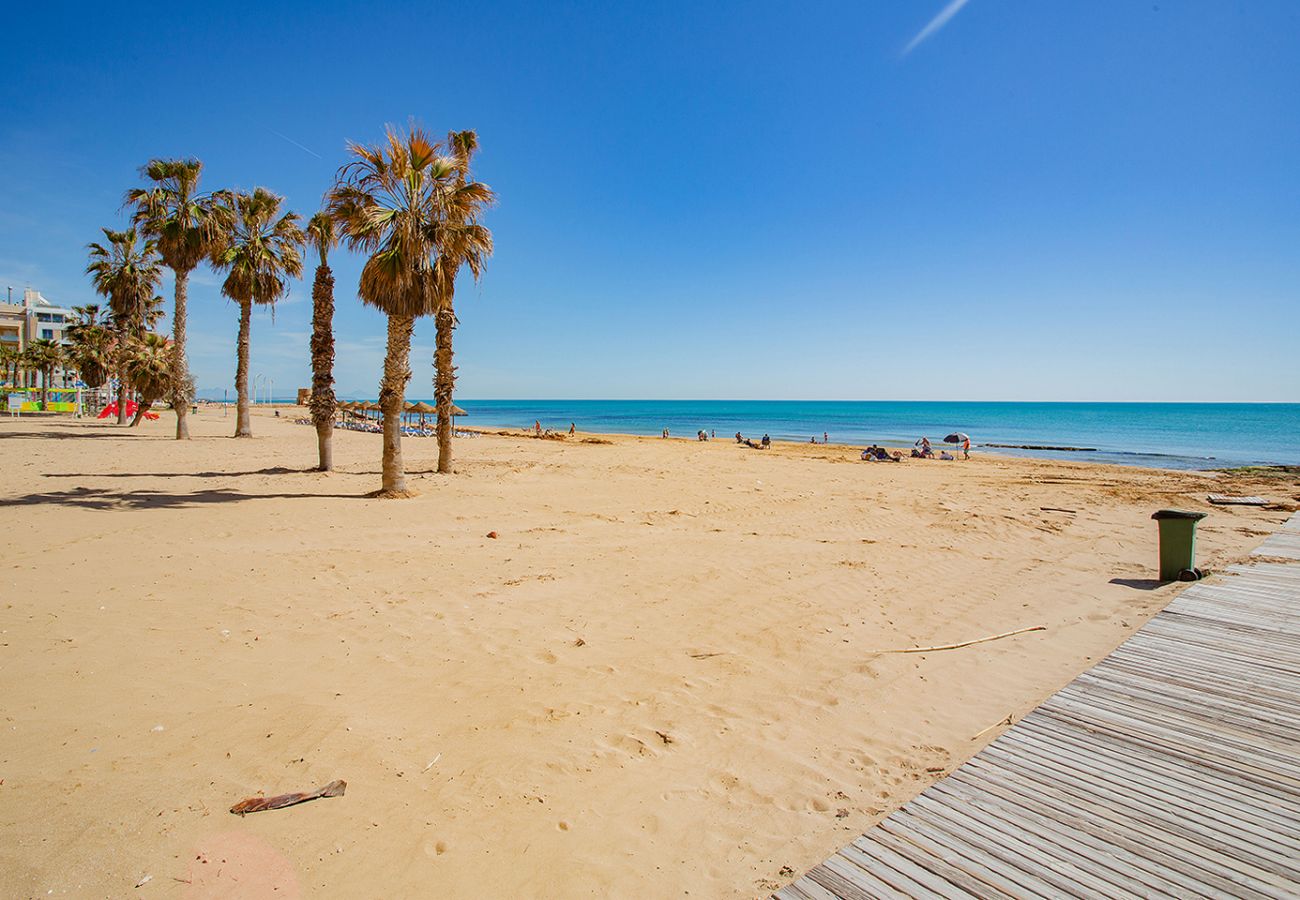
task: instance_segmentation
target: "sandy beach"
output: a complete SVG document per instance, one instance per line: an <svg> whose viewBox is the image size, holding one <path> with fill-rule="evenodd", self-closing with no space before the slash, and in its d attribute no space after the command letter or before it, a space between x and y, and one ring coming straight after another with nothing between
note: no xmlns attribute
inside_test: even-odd
<svg viewBox="0 0 1300 900"><path fill-rule="evenodd" d="M1242 559L1287 513L1281 509L1211 508L1208 491L1262 493L1295 507L1296 480L1264 484L1200 473L976 456L968 462L861 463L854 448L787 444L762 453L732 443L582 435L556 441L493 433L457 441L457 476L434 475L435 441L404 442L414 501L376 501L379 436L338 432L335 474L314 473L315 432L259 409L251 441L228 439L234 421L210 406L191 418L194 442L173 442L170 413L134 432L96 422L34 417L0 422L0 517L7 539L0 579L0 895L127 896L759 897L784 884L974 754L1000 731L1125 639L1180 590L1155 583L1155 508L1203 509L1199 562L1214 569ZM346 796L238 818L227 809L246 797L308 790L344 778ZM885 651L954 643L1036 626L1043 629L954 650L910 654Z"/></svg>

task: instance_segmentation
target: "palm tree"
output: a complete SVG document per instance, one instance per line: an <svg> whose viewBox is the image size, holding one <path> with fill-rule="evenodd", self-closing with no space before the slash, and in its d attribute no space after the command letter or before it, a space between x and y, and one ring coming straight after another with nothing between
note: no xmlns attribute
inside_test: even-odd
<svg viewBox="0 0 1300 900"><path fill-rule="evenodd" d="M38 339L30 342L25 352L27 359L27 364L30 368L39 372L41 376L41 399L42 409L46 409L48 405L48 397L49 383L53 376L53 370L61 365L64 360L64 354L62 346L51 339Z"/></svg>
<svg viewBox="0 0 1300 900"><path fill-rule="evenodd" d="M187 416L195 390L186 355L187 293L189 275L210 253L214 239L221 230L223 216L208 196L197 193L203 164L197 159L154 159L141 169L141 175L153 183L151 187L131 189L126 195L126 203L134 207L134 219L145 235L155 241L164 265L174 271L175 287L172 352L173 372L171 401L177 417L176 439L189 440Z"/></svg>
<svg viewBox="0 0 1300 900"><path fill-rule="evenodd" d="M437 293L434 396L437 409L438 473L448 474L452 472L451 415L455 383L455 368L453 364L453 334L457 321L454 310L455 282L461 266L468 266L476 280L480 277L487 258L493 251L492 234L478 220L482 213L496 199L493 191L486 185L470 180L470 164L479 144L476 131L449 132L447 143L455 158L456 168L454 181L444 200L438 236L438 254L435 266Z"/></svg>
<svg viewBox="0 0 1300 900"><path fill-rule="evenodd" d="M101 319L101 310L97 304L74 307L75 318L66 328L66 336L69 342L69 356L77 368L81 378L91 389L98 389L107 379L113 356L113 336L108 327L106 317Z"/></svg>
<svg viewBox="0 0 1300 900"><path fill-rule="evenodd" d="M334 359L334 340L332 327L334 310L333 286L334 280L327 259L329 250L338 245L334 219L325 212L318 212L308 221L305 240L319 252L320 262L316 270L312 291L313 309L311 348L312 381L311 398L311 414L318 436L319 470L332 472L332 434L336 403L332 370Z"/></svg>
<svg viewBox="0 0 1300 900"><path fill-rule="evenodd" d="M126 355L126 372L140 393L140 401L130 427L136 427L154 402L164 397L171 396L174 390L174 358L166 338L158 334L148 332L131 339Z"/></svg>
<svg viewBox="0 0 1300 900"><path fill-rule="evenodd" d="M401 454L401 423L405 387L411 376L409 354L415 319L437 311L437 289L434 271L441 224L446 220L446 200L454 185L456 162L420 129L413 127L408 134L389 126L384 143L371 146L348 144L353 160L341 168L327 196L327 210L338 222L342 239L353 249L370 253L361 273L358 294L362 301L381 310L388 316L387 345L379 401L383 416L382 497L408 497Z"/></svg>
<svg viewBox="0 0 1300 900"><path fill-rule="evenodd" d="M18 374L22 352L15 343L0 343L0 381L8 382L12 386L18 386ZM12 380L10 376L11 370L13 374Z"/></svg>
<svg viewBox="0 0 1300 900"><path fill-rule="evenodd" d="M123 230L102 229L107 244L89 243L90 256L86 270L97 293L108 299L116 334L118 381L118 424L125 423L129 381L125 376L125 352L130 339L137 336L150 326L146 321L162 279L162 264L154 241L141 238L136 227Z"/></svg>
<svg viewBox="0 0 1300 900"><path fill-rule="evenodd" d="M236 389L238 398L235 437L252 437L248 384L248 374L252 305L272 305L287 293L287 277L299 277L302 272L301 247L305 238L299 226L300 216L291 212L280 214L283 198L263 188L256 188L253 193L221 192L217 197L226 229L217 239L211 251L210 260L215 270L228 272L221 292L240 305L240 326L237 347Z"/></svg>

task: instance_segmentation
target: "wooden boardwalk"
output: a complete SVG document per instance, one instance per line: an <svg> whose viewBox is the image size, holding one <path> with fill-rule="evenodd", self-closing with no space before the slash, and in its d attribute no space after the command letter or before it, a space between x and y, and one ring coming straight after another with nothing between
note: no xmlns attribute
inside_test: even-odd
<svg viewBox="0 0 1300 900"><path fill-rule="evenodd" d="M1256 556L1265 556L1300 560L1300 512L1285 523L1279 531L1264 541L1252 554Z"/></svg>
<svg viewBox="0 0 1300 900"><path fill-rule="evenodd" d="M783 900L919 897L1300 897L1300 564L1258 563L1191 586L1115 651L1000 736L974 758L776 895ZM1300 541L1300 513L1275 536ZM1283 541L1257 553L1276 557L1293 544Z"/></svg>

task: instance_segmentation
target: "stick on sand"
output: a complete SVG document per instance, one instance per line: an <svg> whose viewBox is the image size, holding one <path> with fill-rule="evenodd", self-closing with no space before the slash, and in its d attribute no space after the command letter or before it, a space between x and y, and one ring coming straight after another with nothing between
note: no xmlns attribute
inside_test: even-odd
<svg viewBox="0 0 1300 900"><path fill-rule="evenodd" d="M347 783L342 780L336 780L312 792L284 794L269 798L248 798L238 803L230 809L231 813L241 816L254 812L277 809L321 798L343 796Z"/></svg>
<svg viewBox="0 0 1300 900"><path fill-rule="evenodd" d="M910 648L888 649L871 651L875 653L919 653L948 650L961 648L975 644L991 641L1028 632L1046 630L1046 626L1041 625L1028 627L980 638L953 644L916 648Z"/></svg>

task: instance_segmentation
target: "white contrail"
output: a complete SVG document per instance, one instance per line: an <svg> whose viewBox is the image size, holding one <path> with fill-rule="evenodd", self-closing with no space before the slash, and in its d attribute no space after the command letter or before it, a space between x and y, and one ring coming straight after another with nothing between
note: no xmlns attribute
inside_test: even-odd
<svg viewBox="0 0 1300 900"><path fill-rule="evenodd" d="M310 154L318 159L322 159L321 155L300 143L277 131L268 127L267 130L273 134L301 149Z"/></svg>
<svg viewBox="0 0 1300 900"><path fill-rule="evenodd" d="M919 45L941 29L967 4L970 0L951 0L907 45L902 52L901 56L906 56Z"/></svg>

